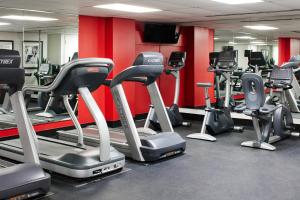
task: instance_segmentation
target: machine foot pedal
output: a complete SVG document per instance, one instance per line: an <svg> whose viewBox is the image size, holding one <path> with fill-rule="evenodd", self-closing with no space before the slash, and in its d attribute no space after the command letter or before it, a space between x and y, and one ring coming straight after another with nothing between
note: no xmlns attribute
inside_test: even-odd
<svg viewBox="0 0 300 200"><path fill-rule="evenodd" d="M290 132L291 136L298 137L300 137L300 133L298 132L291 132L291 134Z"/></svg>
<svg viewBox="0 0 300 200"><path fill-rule="evenodd" d="M213 142L216 141L216 138L208 134L202 133L193 133L195 134L190 134L186 136L187 138L194 139L209 141Z"/></svg>
<svg viewBox="0 0 300 200"><path fill-rule="evenodd" d="M266 150L272 151L276 150L276 147L268 143L262 142L264 143L260 143L257 141L248 141L244 142L240 145L245 147L256 148Z"/></svg>
<svg viewBox="0 0 300 200"><path fill-rule="evenodd" d="M244 131L244 127L240 126L234 126L233 130L236 132L243 132Z"/></svg>

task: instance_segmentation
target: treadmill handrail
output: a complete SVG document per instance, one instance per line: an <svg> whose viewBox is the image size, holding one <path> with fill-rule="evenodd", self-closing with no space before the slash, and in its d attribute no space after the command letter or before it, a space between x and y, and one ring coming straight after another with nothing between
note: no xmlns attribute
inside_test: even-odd
<svg viewBox="0 0 300 200"><path fill-rule="evenodd" d="M27 91L46 92L50 92L56 89L60 84L62 80L63 80L70 70L77 66L84 65L92 66L90 65L97 66L101 66L109 68L109 72L110 71L112 70L114 66L114 62L110 59L106 58L84 58L82 59L78 59L71 61L62 67L61 71L59 73L51 84L47 86L27 86L23 87L23 93L25 93Z"/></svg>
<svg viewBox="0 0 300 200"><path fill-rule="evenodd" d="M145 85L149 85L156 81L156 80L163 72L163 65L155 64L151 65L137 65L131 66L127 68L121 72L116 76L112 79L110 87L112 88L119 84L120 84L125 81L132 80L135 78L147 78L147 80L145 83Z"/></svg>

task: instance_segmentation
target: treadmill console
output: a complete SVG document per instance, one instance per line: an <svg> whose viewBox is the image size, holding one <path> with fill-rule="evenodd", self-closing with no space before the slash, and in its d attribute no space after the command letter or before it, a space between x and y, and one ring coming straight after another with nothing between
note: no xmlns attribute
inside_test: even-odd
<svg viewBox="0 0 300 200"><path fill-rule="evenodd" d="M214 58L215 62L213 67L215 68L222 69L233 69L237 67L236 56L237 58L237 51L231 50L229 51L223 51L218 53L216 58L215 59Z"/></svg>
<svg viewBox="0 0 300 200"><path fill-rule="evenodd" d="M168 64L170 66L174 68L178 68L180 69L184 67L185 66L186 56L186 52L182 51L178 51L176 52L172 52L169 59Z"/></svg>
<svg viewBox="0 0 300 200"><path fill-rule="evenodd" d="M249 52L248 56L246 57L248 57L249 65L256 66L265 66L267 64L263 54L262 52Z"/></svg>

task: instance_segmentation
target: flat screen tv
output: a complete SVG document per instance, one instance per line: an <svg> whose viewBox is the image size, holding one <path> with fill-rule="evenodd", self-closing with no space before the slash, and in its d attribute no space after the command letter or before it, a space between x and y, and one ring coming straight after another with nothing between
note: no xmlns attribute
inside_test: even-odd
<svg viewBox="0 0 300 200"><path fill-rule="evenodd" d="M179 37L179 33L176 32L176 25L172 24L162 24L147 23L144 27L144 36L143 41L146 42L157 43L161 43L176 44L178 41Z"/></svg>

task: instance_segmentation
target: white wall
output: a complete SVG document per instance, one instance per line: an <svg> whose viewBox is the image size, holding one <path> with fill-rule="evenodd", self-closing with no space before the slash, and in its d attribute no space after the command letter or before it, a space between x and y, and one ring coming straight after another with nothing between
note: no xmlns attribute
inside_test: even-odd
<svg viewBox="0 0 300 200"><path fill-rule="evenodd" d="M62 43L61 50L62 48L61 57L61 62L64 63L68 62L72 57L75 52L78 52L78 34L62 34Z"/></svg>
<svg viewBox="0 0 300 200"><path fill-rule="evenodd" d="M23 33L21 32L2 32L1 30L0 35L0 40L10 40L14 41L14 50L20 51L19 52L22 57L22 49ZM37 81L33 74L36 70L32 69L31 70L27 69L26 72L28 73L32 73L32 76L26 76L25 79L25 84L28 85L36 85L37 83ZM27 41L39 41L39 33L25 32L24 36L24 40ZM45 34L41 34L40 36L40 40L43 41L43 58L47 58L47 44L48 46L47 35Z"/></svg>
<svg viewBox="0 0 300 200"><path fill-rule="evenodd" d="M61 46L61 38L62 40L61 34L49 34L48 37L48 58L47 58L49 63L56 64L61 64L61 55L62 51Z"/></svg>
<svg viewBox="0 0 300 200"><path fill-rule="evenodd" d="M47 48L48 42L48 38L46 33L41 33L40 37L40 41L44 42L43 43L43 54L42 58L44 59L48 57L48 46ZM24 40L27 41L39 41L39 33L37 32L25 32L24 35Z"/></svg>
<svg viewBox="0 0 300 200"><path fill-rule="evenodd" d="M57 34L49 34L48 37L48 61L53 64L64 64L68 62L72 57L75 52L78 52L78 34L68 34L61 33Z"/></svg>
<svg viewBox="0 0 300 200"><path fill-rule="evenodd" d="M13 40L14 42L14 49L20 52L21 57L22 55L22 49L23 33L21 32L0 32L0 40ZM39 38L38 33L29 33L25 32L24 36L24 40L31 41L39 41ZM47 58L47 35L45 34L41 34L41 41L43 41L43 58Z"/></svg>

